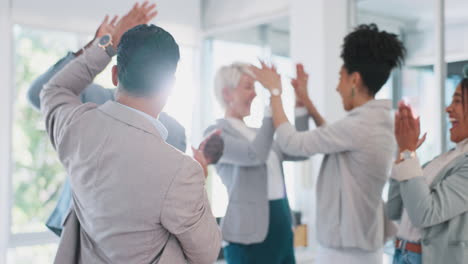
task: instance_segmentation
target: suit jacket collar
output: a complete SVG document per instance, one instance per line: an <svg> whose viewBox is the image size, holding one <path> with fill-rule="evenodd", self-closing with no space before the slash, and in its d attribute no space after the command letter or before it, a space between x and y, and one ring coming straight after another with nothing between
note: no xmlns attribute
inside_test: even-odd
<svg viewBox="0 0 468 264"><path fill-rule="evenodd" d="M98 110L119 121L126 124L138 129L142 130L148 133L156 136L164 140L164 139L160 133L148 119L134 111L125 107L122 105L113 101L109 101L99 107Z"/></svg>
<svg viewBox="0 0 468 264"><path fill-rule="evenodd" d="M432 182L430 186L431 188L433 187L440 182L446 177L449 176L449 175L452 170L461 166L467 162L468 162L468 153L464 153L448 164L436 177Z"/></svg>

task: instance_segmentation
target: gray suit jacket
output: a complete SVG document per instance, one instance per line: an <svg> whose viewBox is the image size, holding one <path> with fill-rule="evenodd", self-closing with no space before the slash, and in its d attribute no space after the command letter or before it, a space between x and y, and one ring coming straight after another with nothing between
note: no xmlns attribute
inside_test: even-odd
<svg viewBox="0 0 468 264"><path fill-rule="evenodd" d="M151 122L137 113L115 102L108 102L101 106L91 103L83 104L78 95L111 60L106 52L94 44L81 56L68 65L47 83L41 94L42 110L45 117L47 131L62 163L67 170L72 188L73 207L64 224L64 233L60 243L55 263L183 263L213 263L218 256L221 239L220 231L212 214L204 186L205 180L202 169L198 163L165 142Z"/></svg>
<svg viewBox="0 0 468 264"><path fill-rule="evenodd" d="M264 241L267 235L269 220L269 203L268 199L267 180L268 179L266 163L271 149L275 151L281 163L286 160L293 161L306 160L306 157L298 157L285 154L273 140L274 130L271 116L263 119L262 127L258 130L256 138L251 142L235 129L230 124L226 119L219 119L216 124L208 128L204 134L208 134L215 129L221 129L224 142L224 150L223 155L218 162L216 166L217 171L223 183L227 188L229 196L229 202L226 213L221 223L223 238L226 241L244 244L258 243ZM304 131L308 130L308 116L296 117L296 126L299 130Z"/></svg>
<svg viewBox="0 0 468 264"><path fill-rule="evenodd" d="M70 184L67 178L64 183L56 206L46 222L46 226L52 231L59 236L61 235L63 229L62 225L72 204L72 198ZM39 95L45 84L70 62L76 58L70 51L65 57L61 59L44 73L32 82L27 94L30 104L35 108L39 110L40 108L40 99ZM159 120L167 129L169 133L166 142L183 152L186 152L186 139L184 127L174 119L164 112L159 115ZM92 83L80 93L81 102L85 103L92 102L90 103L103 104L110 100L114 101L115 89L104 88L98 84Z"/></svg>
<svg viewBox="0 0 468 264"><path fill-rule="evenodd" d="M408 215L413 225L422 228L423 263L428 264L437 264L441 263L460 264L468 262L468 152L455 160L445 167L428 187L423 177L418 177L405 181L399 182L392 179L389 191L387 206L388 215L394 220L399 220L402 214L403 206L407 209Z"/></svg>

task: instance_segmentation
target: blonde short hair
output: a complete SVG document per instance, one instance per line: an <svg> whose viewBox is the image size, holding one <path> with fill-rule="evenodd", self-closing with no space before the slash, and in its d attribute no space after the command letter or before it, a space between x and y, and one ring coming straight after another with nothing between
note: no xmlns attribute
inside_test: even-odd
<svg viewBox="0 0 468 264"><path fill-rule="evenodd" d="M217 72L215 77L214 88L215 97L223 108L228 107L223 97L223 89L226 88L232 89L236 88L243 74L246 74L252 77L254 77L253 73L249 70L249 64L236 62L226 66L222 66Z"/></svg>

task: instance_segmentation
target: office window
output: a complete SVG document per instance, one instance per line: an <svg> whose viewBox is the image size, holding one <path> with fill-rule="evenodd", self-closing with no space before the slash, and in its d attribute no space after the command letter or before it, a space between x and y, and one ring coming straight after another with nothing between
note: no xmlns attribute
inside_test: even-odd
<svg viewBox="0 0 468 264"><path fill-rule="evenodd" d="M14 46L15 50L14 61L15 87L14 112L12 132L13 165L12 178L13 189L12 222L11 233L40 232L46 231L44 223L55 205L60 192L61 184L65 178L65 173L50 143L45 131L43 120L39 112L32 108L27 99L27 91L33 80L43 73L70 50L77 49L77 39L75 34L37 29L16 25L14 29Z"/></svg>

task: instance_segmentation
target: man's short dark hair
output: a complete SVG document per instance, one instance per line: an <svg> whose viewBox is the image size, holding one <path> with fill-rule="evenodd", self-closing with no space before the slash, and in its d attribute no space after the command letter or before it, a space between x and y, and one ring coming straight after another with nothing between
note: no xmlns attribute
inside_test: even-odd
<svg viewBox="0 0 468 264"><path fill-rule="evenodd" d="M158 26L142 24L135 27L127 31L122 37L118 46L117 56L118 76L121 87L124 91L134 96L147 96L152 95L163 89L173 80L180 56L178 46L171 34Z"/></svg>
<svg viewBox="0 0 468 264"><path fill-rule="evenodd" d="M379 31L378 26L374 24L364 25L359 26L352 32L345 37L342 49L341 57L344 61L344 66L349 74L359 72L364 83L367 87L370 95L374 96L386 82L393 68L401 65L406 54L406 50L403 44L398 38L396 34L389 33L385 31Z"/></svg>

